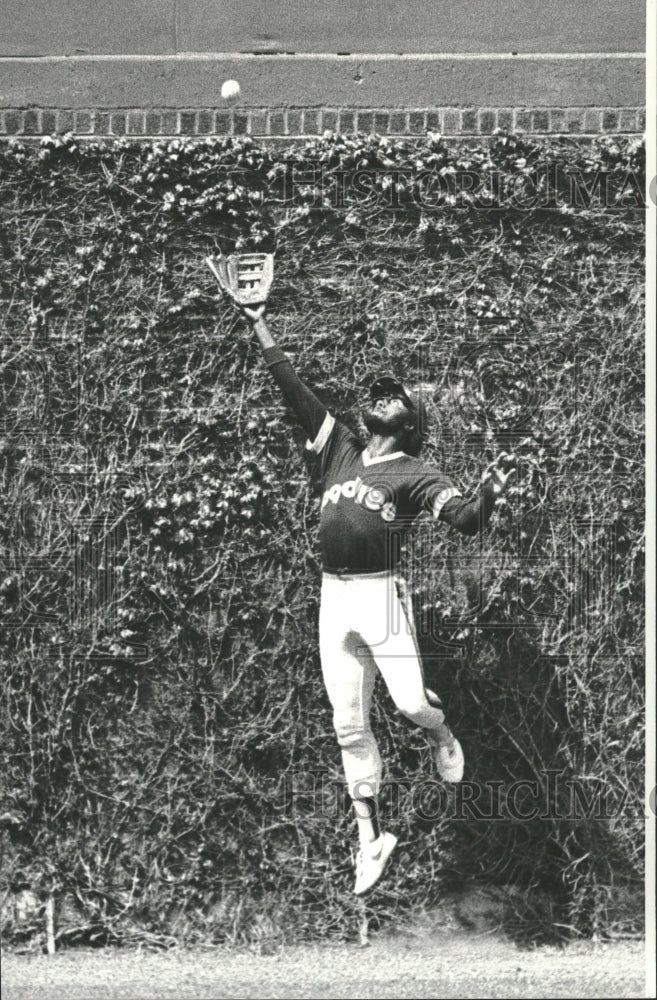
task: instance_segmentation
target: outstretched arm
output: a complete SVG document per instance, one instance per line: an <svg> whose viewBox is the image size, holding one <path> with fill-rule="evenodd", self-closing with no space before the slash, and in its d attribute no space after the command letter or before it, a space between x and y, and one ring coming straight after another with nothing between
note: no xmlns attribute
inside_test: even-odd
<svg viewBox="0 0 657 1000"><path fill-rule="evenodd" d="M482 476L480 495L467 503L458 498L447 501L441 509L440 518L466 535L474 535L485 527L491 517L496 500L507 490L511 478L515 473L515 458L504 451L489 465Z"/></svg>
<svg viewBox="0 0 657 1000"><path fill-rule="evenodd" d="M311 442L316 440L322 428L326 426L328 411L326 407L299 377L285 354L278 346L264 318L264 305L253 309L246 307L242 310L251 322L255 334L263 353L264 359L284 398L294 413Z"/></svg>

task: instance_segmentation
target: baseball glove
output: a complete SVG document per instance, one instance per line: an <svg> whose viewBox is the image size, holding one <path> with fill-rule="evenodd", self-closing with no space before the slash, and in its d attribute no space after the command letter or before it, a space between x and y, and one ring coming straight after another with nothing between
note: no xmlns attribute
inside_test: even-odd
<svg viewBox="0 0 657 1000"><path fill-rule="evenodd" d="M206 262L223 291L227 294L238 307L247 307L252 308L264 304L267 300L273 280L274 260L273 254L253 253L251 254L233 254L227 257L220 255L216 257L206 257Z"/></svg>

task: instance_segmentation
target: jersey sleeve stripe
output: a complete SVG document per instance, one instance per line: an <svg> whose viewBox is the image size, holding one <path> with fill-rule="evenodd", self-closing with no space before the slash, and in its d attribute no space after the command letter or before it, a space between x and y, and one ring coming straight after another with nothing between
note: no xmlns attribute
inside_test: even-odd
<svg viewBox="0 0 657 1000"><path fill-rule="evenodd" d="M462 493L457 488L448 488L441 491L435 498L433 505L433 516L436 520L438 518L445 504L450 500L458 497L462 497Z"/></svg>
<svg viewBox="0 0 657 1000"><path fill-rule="evenodd" d="M320 455L327 442L335 425L335 419L331 413L327 412L321 427L314 441L307 440L306 445L306 449Z"/></svg>

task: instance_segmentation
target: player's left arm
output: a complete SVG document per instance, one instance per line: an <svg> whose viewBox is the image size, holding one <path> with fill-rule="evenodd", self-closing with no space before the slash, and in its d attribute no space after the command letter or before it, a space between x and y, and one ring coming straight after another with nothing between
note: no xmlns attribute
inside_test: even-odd
<svg viewBox="0 0 657 1000"><path fill-rule="evenodd" d="M331 434L335 421L327 408L309 387L303 382L294 369L286 355L277 344L265 318L266 302L256 306L239 306L240 311L249 320L265 361L273 378L298 421L307 434L309 442L313 444L312 450L319 451Z"/></svg>
<svg viewBox="0 0 657 1000"><path fill-rule="evenodd" d="M439 494L436 498L433 509L434 515L466 535L475 535L484 528L490 519L496 502L507 490L516 471L516 458L509 453L502 451L487 467L481 477L479 495L467 502L461 497L451 497Z"/></svg>

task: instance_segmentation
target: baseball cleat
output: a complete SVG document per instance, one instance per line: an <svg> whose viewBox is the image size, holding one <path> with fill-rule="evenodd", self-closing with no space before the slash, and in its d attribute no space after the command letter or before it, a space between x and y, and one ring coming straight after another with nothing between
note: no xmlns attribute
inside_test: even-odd
<svg viewBox="0 0 657 1000"><path fill-rule="evenodd" d="M449 735L447 740L439 738L436 733L428 732L427 736L432 749L437 770L439 775L445 782L456 783L462 781L464 770L464 757L461 744L445 726Z"/></svg>
<svg viewBox="0 0 657 1000"><path fill-rule="evenodd" d="M356 879L354 889L356 895L364 894L377 882L384 870L386 863L397 843L397 837L389 832L380 835L378 839L362 848L358 852L356 863Z"/></svg>

